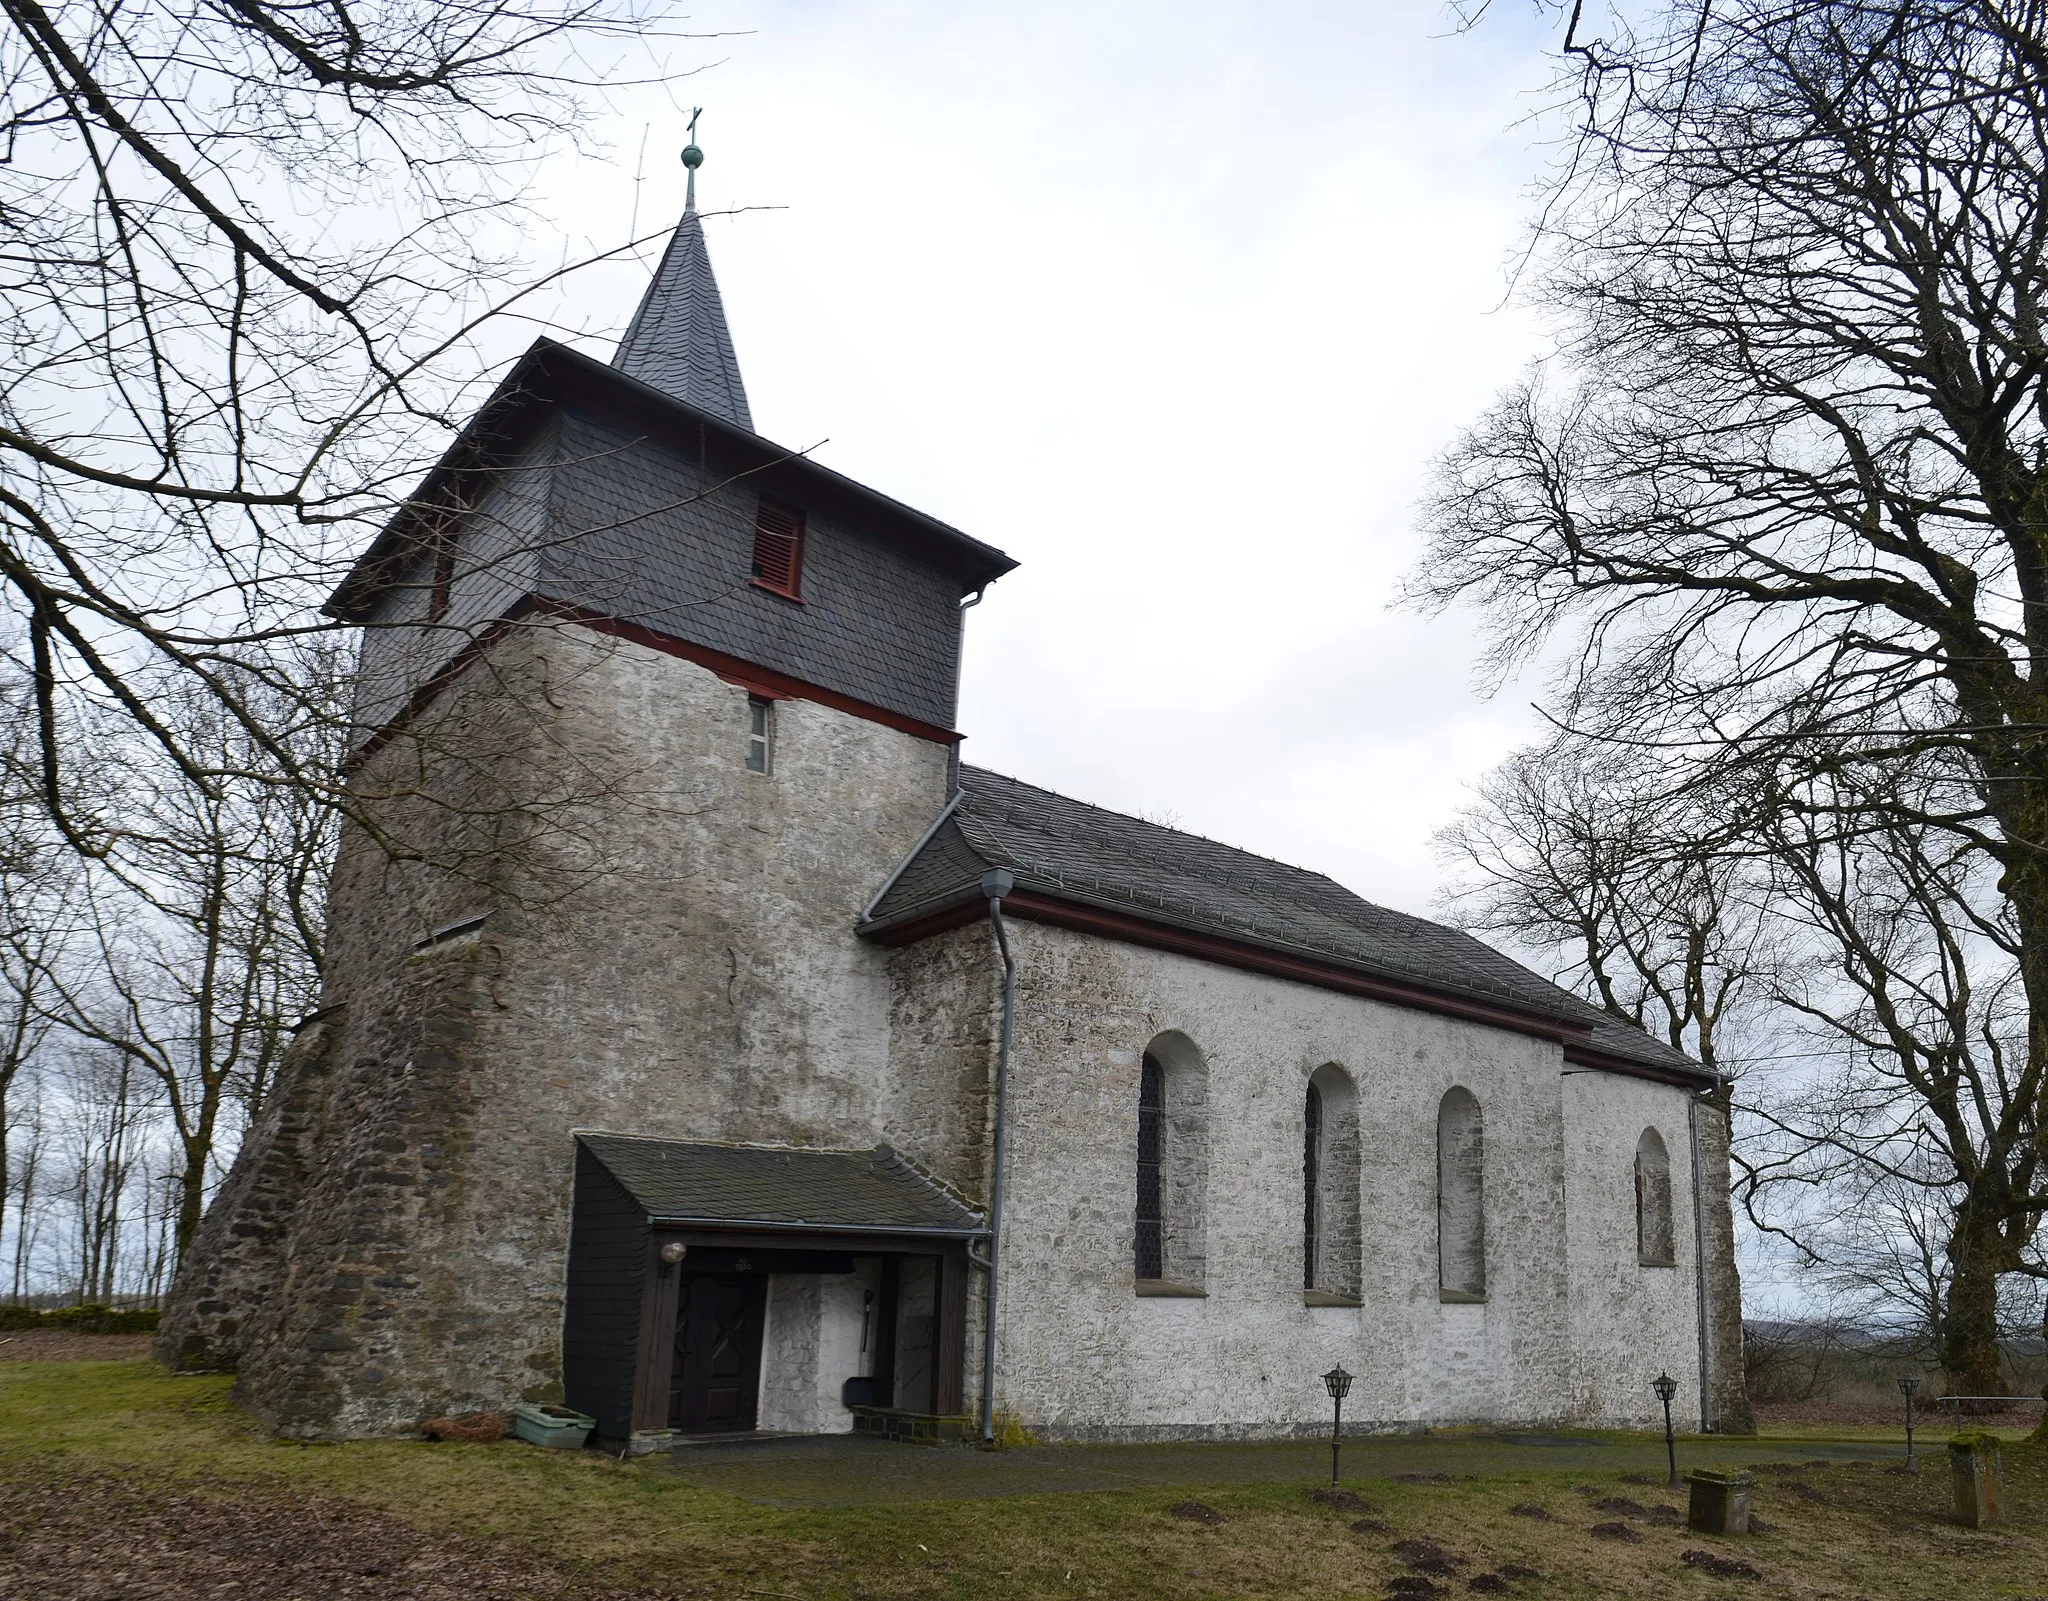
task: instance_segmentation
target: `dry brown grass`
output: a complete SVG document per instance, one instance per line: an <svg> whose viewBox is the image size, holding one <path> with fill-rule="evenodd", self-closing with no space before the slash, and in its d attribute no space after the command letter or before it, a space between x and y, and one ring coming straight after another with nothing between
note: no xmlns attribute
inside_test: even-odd
<svg viewBox="0 0 2048 1601"><path fill-rule="evenodd" d="M544 1452L517 1445L378 1443L312 1449L275 1445L226 1404L220 1380L169 1379L144 1363L0 1366L0 1479L20 1514L0 1538L0 1593L83 1601L139 1601L142 1597L367 1594L384 1601L440 1601L447 1577L473 1565L479 1599L507 1592L624 1601L625 1595L812 1601L976 1601L980 1598L1371 1597L1496 1594L1543 1598L1753 1597L1805 1601L1984 1601L2048 1595L2048 1456L2033 1446L2008 1448L2009 1525L1977 1533L1948 1519L1945 1463L1912 1478L1869 1465L1819 1465L1759 1473L1756 1503L1766 1531L1749 1540L1710 1540L1676 1525L1677 1497L1641 1476L1530 1471L1440 1483L1427 1475L1351 1482L1352 1496L1315 1495L1313 1486L1231 1484L782 1511L588 1453ZM75 1553L58 1589L48 1560L23 1557L36 1537ZM224 1554L259 1567L225 1591ZM259 1576L301 1570L306 1583L263 1587ZM358 1547L382 1572L350 1572L346 1552ZM1597 1538L1599 1524L1625 1526L1636 1539Z"/></svg>

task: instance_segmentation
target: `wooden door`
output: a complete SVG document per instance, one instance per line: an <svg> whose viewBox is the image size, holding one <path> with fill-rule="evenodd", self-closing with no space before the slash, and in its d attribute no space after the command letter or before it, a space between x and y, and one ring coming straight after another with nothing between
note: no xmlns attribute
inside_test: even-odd
<svg viewBox="0 0 2048 1601"><path fill-rule="evenodd" d="M765 1275L683 1275L679 1285L674 1355L671 1364L669 1426L685 1433L751 1430L756 1425L758 1384L765 1313Z"/></svg>

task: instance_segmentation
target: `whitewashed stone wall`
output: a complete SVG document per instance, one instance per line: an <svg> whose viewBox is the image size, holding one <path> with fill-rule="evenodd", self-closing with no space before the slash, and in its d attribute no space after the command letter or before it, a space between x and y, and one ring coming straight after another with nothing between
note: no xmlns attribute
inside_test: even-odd
<svg viewBox="0 0 2048 1601"><path fill-rule="evenodd" d="M1635 1385L1662 1367L1695 1386L1697 1360L1689 1265L1645 1283L1635 1266L1630 1158L1642 1123L1656 1117L1683 1135L1684 1092L1603 1074L1565 1077L1559 1047L1541 1040L1028 923L1012 923L1021 969L1012 1091L1010 1197L1004 1235L998 1401L1046 1436L1143 1438L1309 1432L1326 1427L1330 1409L1318 1375L1339 1361L1358 1376L1346 1416L1386 1426L1515 1420L1646 1421L1655 1399ZM1174 1030L1201 1052L1207 1074L1206 1255L1202 1298L1140 1298L1133 1270L1134 1159L1140 1057L1150 1041ZM1304 1306L1300 1252L1304 1085L1326 1062L1341 1065L1359 1086L1362 1239L1361 1308ZM1476 1095L1485 1121L1487 1294L1483 1304L1447 1304L1438 1297L1436 1109L1453 1084ZM1611 1239L1627 1245L1620 1267L1603 1266ZM1625 1364L1615 1360L1623 1330L1636 1342Z"/></svg>
<svg viewBox="0 0 2048 1601"><path fill-rule="evenodd" d="M1688 1128L1688 1095L1685 1090L1605 1073L1575 1071L1564 1079L1568 1234L1574 1338L1573 1411L1588 1422L1628 1425L1663 1419L1650 1382L1665 1371L1681 1383L1672 1411L1679 1427L1698 1428L1701 1420L1696 1215ZM1673 1267L1646 1266L1639 1263L1635 1213L1634 1164L1640 1134L1651 1126L1660 1133L1671 1162Z"/></svg>
<svg viewBox="0 0 2048 1601"><path fill-rule="evenodd" d="M841 1401L844 1380L874 1372L874 1342L866 1297L879 1294L879 1259L860 1258L852 1275L777 1275L770 1278L761 1374L757 1425L761 1430L813 1433L850 1432L854 1415ZM862 1351L863 1333L869 1334L868 1350Z"/></svg>

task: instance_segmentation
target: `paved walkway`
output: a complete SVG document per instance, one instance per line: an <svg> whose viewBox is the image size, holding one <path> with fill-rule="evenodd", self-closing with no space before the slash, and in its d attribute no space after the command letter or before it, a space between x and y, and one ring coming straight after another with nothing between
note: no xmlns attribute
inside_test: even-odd
<svg viewBox="0 0 2048 1601"><path fill-rule="evenodd" d="M958 1446L920 1446L837 1435L750 1438L678 1448L662 1468L695 1486L723 1491L766 1505L799 1509L1147 1488L1327 1480L1328 1442L1036 1446L989 1452ZM1478 1477L1635 1472L1665 1476L1667 1458L1661 1437L1622 1434L1459 1433L1355 1438L1344 1443L1343 1476L1347 1482L1404 1476ZM1698 1438L1679 1442L1679 1467L1748 1465L1766 1461L1855 1460L1903 1457L1903 1445L1799 1439L1753 1440Z"/></svg>

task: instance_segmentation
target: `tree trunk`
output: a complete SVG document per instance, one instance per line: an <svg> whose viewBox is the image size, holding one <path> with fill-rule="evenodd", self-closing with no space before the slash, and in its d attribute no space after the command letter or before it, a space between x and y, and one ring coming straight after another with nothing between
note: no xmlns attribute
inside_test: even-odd
<svg viewBox="0 0 2048 1601"><path fill-rule="evenodd" d="M1962 1205L1949 1244L1951 1271L1939 1358L1958 1394L1987 1395L2003 1393L2005 1381L1997 1315L1998 1285L2006 1251L1995 1217L1988 1216L1980 1201L1973 1196Z"/></svg>
<svg viewBox="0 0 2048 1601"><path fill-rule="evenodd" d="M207 1155L203 1149L195 1156L188 1147L184 1168L180 1176L178 1209L174 1235L174 1261L180 1262L202 1219L204 1210Z"/></svg>

